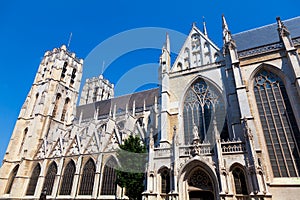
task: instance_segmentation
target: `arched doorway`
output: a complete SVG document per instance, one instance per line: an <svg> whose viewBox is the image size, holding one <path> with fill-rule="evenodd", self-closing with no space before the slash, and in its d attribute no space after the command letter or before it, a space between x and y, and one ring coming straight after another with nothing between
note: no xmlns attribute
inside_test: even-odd
<svg viewBox="0 0 300 200"><path fill-rule="evenodd" d="M204 170L200 168L195 168L190 174L187 181L188 185L189 199L192 200L213 200L215 199L214 194L214 186L210 177Z"/></svg>

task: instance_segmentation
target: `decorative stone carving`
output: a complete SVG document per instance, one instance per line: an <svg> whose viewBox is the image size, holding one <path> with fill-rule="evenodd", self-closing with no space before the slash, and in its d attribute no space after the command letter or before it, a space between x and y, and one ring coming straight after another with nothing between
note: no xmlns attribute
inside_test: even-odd
<svg viewBox="0 0 300 200"><path fill-rule="evenodd" d="M213 186L211 181L209 177L206 173L201 170L197 170L190 176L188 182L189 186L193 186L200 189L204 190L208 190L212 191L213 190Z"/></svg>
<svg viewBox="0 0 300 200"><path fill-rule="evenodd" d="M238 53L238 56L241 58L257 55L264 53L270 52L281 49L282 47L283 49L283 43L275 43L277 44L273 44L262 47L256 48L249 50L243 51Z"/></svg>
<svg viewBox="0 0 300 200"><path fill-rule="evenodd" d="M45 143L44 141L43 141L41 146L39 150L38 151L36 158L41 159L45 158L46 157L46 153L45 148L46 150Z"/></svg>

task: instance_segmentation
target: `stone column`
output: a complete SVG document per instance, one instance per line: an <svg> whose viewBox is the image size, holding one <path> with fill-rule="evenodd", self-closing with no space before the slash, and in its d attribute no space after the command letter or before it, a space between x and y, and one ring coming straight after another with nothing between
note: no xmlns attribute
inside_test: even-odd
<svg viewBox="0 0 300 200"><path fill-rule="evenodd" d="M64 158L61 158L58 166L58 171L56 176L55 179L52 192L52 196L55 197L59 195L60 184L61 180L62 173L64 162Z"/></svg>
<svg viewBox="0 0 300 200"><path fill-rule="evenodd" d="M72 188L71 193L71 197L73 197L77 196L78 192L79 185L80 179L81 166L82 162L82 156L79 156L76 166L76 168L73 180Z"/></svg>
<svg viewBox="0 0 300 200"><path fill-rule="evenodd" d="M300 59L297 50L294 46L293 42L290 36L290 33L287 28L283 23L279 17L276 18L278 26L278 30L279 36L283 43L289 63L290 67L291 67L293 72L294 72L295 80L294 80L297 90L299 97L300 95Z"/></svg>

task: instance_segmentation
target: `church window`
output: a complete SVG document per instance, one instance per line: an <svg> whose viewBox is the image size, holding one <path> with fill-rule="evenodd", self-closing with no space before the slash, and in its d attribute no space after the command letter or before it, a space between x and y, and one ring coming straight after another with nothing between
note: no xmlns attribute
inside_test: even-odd
<svg viewBox="0 0 300 200"><path fill-rule="evenodd" d="M39 94L38 92L35 96L35 98L33 104L33 105L30 116L32 116L35 110L36 104L37 104L37 100L39 96Z"/></svg>
<svg viewBox="0 0 300 200"><path fill-rule="evenodd" d="M206 191L211 191L212 193L214 186L213 188L213 184L211 180L211 179L208 174L201 169L200 168L195 170L194 170L190 176L188 180L188 185L201 190ZM209 197L208 199L210 199Z"/></svg>
<svg viewBox="0 0 300 200"><path fill-rule="evenodd" d="M13 186L14 182L15 179L19 168L19 165L17 165L17 167L16 165L10 174L9 178L7 183L6 194L10 194L12 186Z"/></svg>
<svg viewBox="0 0 300 200"><path fill-rule="evenodd" d="M23 147L26 137L26 136L28 132L28 128L26 127L23 132L23 135L20 147L19 151L19 155L22 151Z"/></svg>
<svg viewBox="0 0 300 200"><path fill-rule="evenodd" d="M65 78L65 75L67 70L68 62L64 62L62 71L61 76L60 80L61 78L61 80Z"/></svg>
<svg viewBox="0 0 300 200"><path fill-rule="evenodd" d="M79 195L92 195L94 183L96 167L93 160L91 159L89 159L85 165L83 169L83 170L80 187L79 191Z"/></svg>
<svg viewBox="0 0 300 200"><path fill-rule="evenodd" d="M70 85L72 86L74 84L76 75L76 69L73 69L71 76Z"/></svg>
<svg viewBox="0 0 300 200"><path fill-rule="evenodd" d="M284 83L278 76L271 72L266 70L262 70L254 77L254 91L258 110L267 148L274 177L297 177L299 172L300 167L299 152L300 134L292 108Z"/></svg>
<svg viewBox="0 0 300 200"><path fill-rule="evenodd" d="M29 183L27 190L26 195L34 195L36 187L38 180L41 170L41 168L39 164L37 164L34 169L32 173L30 178Z"/></svg>
<svg viewBox="0 0 300 200"><path fill-rule="evenodd" d="M104 100L104 97L105 93L104 95L105 91L106 90L102 89L101 98L101 100Z"/></svg>
<svg viewBox="0 0 300 200"><path fill-rule="evenodd" d="M178 62L177 66L178 70L182 70L182 63L180 62Z"/></svg>
<svg viewBox="0 0 300 200"><path fill-rule="evenodd" d="M70 195L71 193L73 182L73 180L75 172L75 163L71 160L67 165L65 168L62 178L61 188L60 189L60 195Z"/></svg>
<svg viewBox="0 0 300 200"><path fill-rule="evenodd" d="M46 175L43 187L43 191L45 188L47 196L48 195L51 195L52 193L54 183L57 172L57 166L55 162L52 162L49 167Z"/></svg>
<svg viewBox="0 0 300 200"><path fill-rule="evenodd" d="M160 173L161 177L161 193L166 194L168 194L170 191L170 170L169 170L165 168L163 170L162 169Z"/></svg>
<svg viewBox="0 0 300 200"><path fill-rule="evenodd" d="M58 107L61 96L62 95L58 93L56 97L54 108L52 113L52 117L56 117Z"/></svg>
<svg viewBox="0 0 300 200"><path fill-rule="evenodd" d="M65 101L65 102L62 113L61 117L61 121L64 121L65 119L66 113L68 109L70 100L68 97Z"/></svg>
<svg viewBox="0 0 300 200"><path fill-rule="evenodd" d="M43 79L47 68L45 67L43 70L42 75L42 77Z"/></svg>
<svg viewBox="0 0 300 200"><path fill-rule="evenodd" d="M222 136L222 129L227 131L226 118L226 114L224 102L220 94L216 88L211 84L199 78L194 82L188 90L184 102L184 108L183 112L184 124L184 140L185 144L191 144L194 138L195 137L199 137L201 143L204 141L208 142L211 137L212 139L214 127L212 122L215 117L217 123L216 126Z"/></svg>
<svg viewBox="0 0 300 200"><path fill-rule="evenodd" d="M246 180L243 170L242 170L238 167L237 167L233 169L232 173L234 181L235 189L235 193L237 194L248 195L247 184L246 185Z"/></svg>
<svg viewBox="0 0 300 200"><path fill-rule="evenodd" d="M106 164L103 171L102 183L101 194L104 195L115 195L116 191L116 183L117 175L115 169L115 168L117 165L117 163L114 158L111 157Z"/></svg>
<svg viewBox="0 0 300 200"><path fill-rule="evenodd" d="M93 93L93 102L96 102L97 101L97 97L99 89L99 87L95 87Z"/></svg>

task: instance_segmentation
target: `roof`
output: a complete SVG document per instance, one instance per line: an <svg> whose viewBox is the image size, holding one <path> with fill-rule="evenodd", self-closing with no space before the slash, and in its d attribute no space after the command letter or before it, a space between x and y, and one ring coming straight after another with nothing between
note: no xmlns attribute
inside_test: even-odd
<svg viewBox="0 0 300 200"><path fill-rule="evenodd" d="M232 35L232 36L236 43L238 52L253 48L263 46L270 44L279 42L280 40L277 28L277 23L272 24L268 25L265 26L235 34ZM291 34L291 37L294 38L300 37L300 16L295 18L294 18L283 21L283 22L288 29Z"/></svg>
<svg viewBox="0 0 300 200"><path fill-rule="evenodd" d="M77 105L76 114L77 119L79 119L82 112L82 120L94 118L95 111L98 109L98 117L110 115L109 114L111 108L113 111L116 104L116 110L117 114L120 113L124 113L126 109L126 105L128 105L128 110L132 110L133 108L133 103L135 100L135 108L136 110L143 109L144 105L144 101L145 103L146 108L151 106L154 105L155 101L155 97L158 97L159 91L158 87L153 89L147 90L135 93L109 99L92 103L78 106Z"/></svg>

